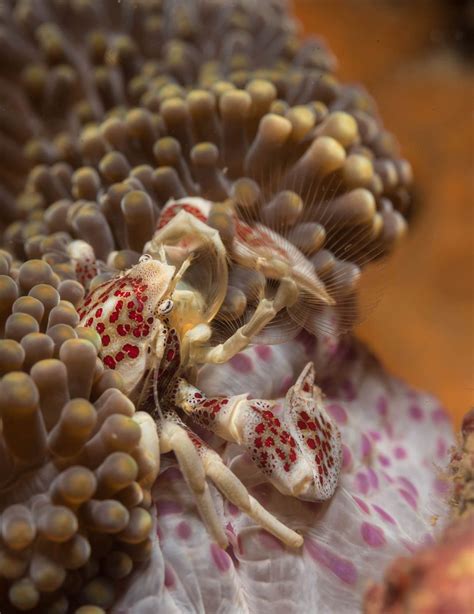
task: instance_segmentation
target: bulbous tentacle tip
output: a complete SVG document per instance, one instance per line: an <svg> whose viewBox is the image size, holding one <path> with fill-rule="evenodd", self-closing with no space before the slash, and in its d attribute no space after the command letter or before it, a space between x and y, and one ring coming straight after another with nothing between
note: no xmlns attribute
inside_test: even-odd
<svg viewBox="0 0 474 614"><path fill-rule="evenodd" d="M160 467L160 451L159 438L155 421L149 414L143 411L137 411L133 416L133 420L140 426L141 432L141 437L138 446L143 457L147 459L149 464L149 470L146 475L142 477L142 482L145 482L147 486L151 487L156 479L158 475Z"/></svg>

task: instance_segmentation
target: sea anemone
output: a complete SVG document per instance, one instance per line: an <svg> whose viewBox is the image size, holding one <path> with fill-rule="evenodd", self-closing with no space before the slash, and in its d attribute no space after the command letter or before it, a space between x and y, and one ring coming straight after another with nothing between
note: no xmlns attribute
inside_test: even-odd
<svg viewBox="0 0 474 614"><path fill-rule="evenodd" d="M78 318L74 305L84 292L76 281L60 281L46 262L31 260L22 264L16 272L8 271L0 277L0 292L3 318L0 345L0 403L2 419L1 456L1 529L0 574L2 578L1 609L6 612L12 609L57 612L69 612L74 604L88 603L108 607L113 603L116 591L115 582L131 573L135 565L149 556L151 525L151 487L157 475L156 453L143 435L140 424L150 417L137 414L133 405L120 390L120 380L97 360L101 340L95 332L77 326ZM2 253L2 262L8 270L12 260Z"/></svg>
<svg viewBox="0 0 474 614"><path fill-rule="evenodd" d="M361 87L340 83L335 76L336 61L320 39L301 40L283 1L164 0L160 1L24 0L3 3L0 14L0 83L6 99L0 111L0 361L0 490L0 607L2 611L63 612L239 612L278 611L353 612L360 608L369 579L379 580L390 559L432 540L434 517L443 525L450 485L439 478L453 435L439 402L388 375L368 351L346 334L357 318L359 280L364 266L389 254L405 232L411 209L411 169L384 128L370 97ZM294 552L261 529L211 487L212 497L231 546L224 552L207 533L173 455L161 458L153 419L133 405L120 377L101 360L103 339L81 319L84 302L99 285L137 264L145 251L157 258L170 258L191 241L193 257L183 282L202 293L201 309L209 315L213 342L218 343L251 319L264 297L273 298L279 281L293 274L301 295L253 339L253 345L221 365L204 365L195 380L207 395L249 394L253 398L281 400L308 360L314 363L326 410L343 435L343 469L335 496L323 503L302 502L272 490L239 447L192 426L269 511L305 537L304 549ZM189 232L181 244L169 232L169 222L182 210L217 232L213 245ZM218 268L212 249L222 245L224 267Z"/></svg>
<svg viewBox="0 0 474 614"><path fill-rule="evenodd" d="M435 398L410 388L387 373L372 354L358 342L346 340L330 360L312 337L306 334L293 341L275 346L258 345L245 351L226 364L202 369L199 385L209 396L224 388L231 394L249 390L253 396L281 398L303 364L312 357L321 376L321 384L326 393L326 408L339 427L343 442L343 467L339 486L332 500L322 503L310 503L283 496L261 481L248 459L236 445L227 446L221 453L233 471L248 485L257 484L250 491L267 509L306 537L301 552L288 549L216 494L231 546L225 551L217 547L202 528L194 502L174 461L164 463L154 489L158 537L153 563L131 586L117 606L117 613L126 612L133 605L137 612L157 611L214 612L307 611L349 613L360 611L362 600L370 580L378 577L395 556L407 555L431 541L444 524L450 487L438 468L446 465L452 435L448 417ZM151 587L146 595L143 591L143 585Z"/></svg>
<svg viewBox="0 0 474 614"><path fill-rule="evenodd" d="M5 9L4 21L16 27L3 33L6 49L23 49L15 58L21 78L8 82L38 125L21 153L22 135L9 135L9 141L33 166L16 199L8 198L2 210L5 229L3 241L20 259L45 257L62 278L77 278L85 284L92 274L89 259L73 271L66 261L77 256L77 243L67 251L67 243L80 238L93 247L92 256L119 270L136 263L169 199L201 197L213 203L209 223L219 229L225 244L235 231L231 213L252 224L260 221L296 246L308 259L339 305L338 329L349 329L355 321L355 297L362 266L388 253L404 233L410 206L411 168L398 154L394 139L384 130L369 96L360 87L341 85L333 75L334 60L319 39L302 42L295 36L296 24L283 14L281 2L270 2L263 11L251 3L143 3L133 9L126 3L108 5L37 3L24 2L11 11ZM260 294L261 278L234 266L220 320L245 319ZM292 321L316 332L327 326L319 317L308 317L306 309L293 309ZM86 39L70 29L71 24L94 22L94 30ZM59 104L58 86L69 97ZM10 157L16 172L23 168Z"/></svg>

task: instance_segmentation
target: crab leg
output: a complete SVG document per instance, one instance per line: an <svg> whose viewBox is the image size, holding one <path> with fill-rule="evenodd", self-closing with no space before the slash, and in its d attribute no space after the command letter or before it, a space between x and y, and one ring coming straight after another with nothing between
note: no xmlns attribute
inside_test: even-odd
<svg viewBox="0 0 474 614"><path fill-rule="evenodd" d="M297 286L292 279L286 277L281 280L274 298L270 299L265 298L260 301L250 320L223 343L213 347L203 347L198 344L206 339L206 333L204 329L208 329L207 325L198 325L185 335L183 342L186 354L191 362L197 364L214 363L222 363L226 361L249 345L253 337L259 333L278 313L281 309L291 306L297 298L298 294Z"/></svg>
<svg viewBox="0 0 474 614"><path fill-rule="evenodd" d="M205 475L204 467L200 457L197 445L193 440L196 436L187 430L185 426L166 420L162 426L160 434L160 445L162 454L173 450L184 477L195 498L196 504L201 517L213 539L223 548L227 548L228 542L222 524L215 509Z"/></svg>
<svg viewBox="0 0 474 614"><path fill-rule="evenodd" d="M303 538L280 522L260 505L257 500L250 496L242 482L226 467L217 453L212 450L198 437L176 418L166 420L162 425L160 435L161 452L174 451L180 467L187 483L194 495L199 512L211 535L221 547L226 548L228 544L224 530L215 508L206 479L209 478L227 499L252 518L260 525L288 546L295 548L300 547L303 542Z"/></svg>
<svg viewBox="0 0 474 614"><path fill-rule="evenodd" d="M324 409L318 389L314 384L314 366L309 362L295 384L287 393L284 411L278 418L272 410L277 403L260 400L248 400L247 395L208 398L199 390L181 378L176 385L174 402L198 423L225 439L246 447L255 463L277 489L284 494L312 501L329 499L337 486L341 463L341 442L339 433Z"/></svg>

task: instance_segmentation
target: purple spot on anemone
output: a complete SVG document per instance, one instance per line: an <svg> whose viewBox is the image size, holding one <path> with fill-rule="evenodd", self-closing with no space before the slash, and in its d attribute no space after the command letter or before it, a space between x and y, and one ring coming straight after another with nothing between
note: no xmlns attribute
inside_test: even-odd
<svg viewBox="0 0 474 614"><path fill-rule="evenodd" d="M415 498L412 493L408 491L403 489L399 489L398 491L402 497L407 503L411 507L415 510L417 509L417 503Z"/></svg>
<svg viewBox="0 0 474 614"><path fill-rule="evenodd" d="M393 452L396 459L399 460L405 459L407 457L407 453L405 449L403 447L399 446L397 446L394 450Z"/></svg>
<svg viewBox="0 0 474 614"><path fill-rule="evenodd" d="M341 405L335 403L331 403L326 406L326 410L334 419L338 424L346 424L348 419L346 411Z"/></svg>
<svg viewBox="0 0 474 614"><path fill-rule="evenodd" d="M210 550L213 561L216 567L219 571L224 572L228 571L231 565L231 559L227 553L221 548L216 544L210 544Z"/></svg>
<svg viewBox="0 0 474 614"><path fill-rule="evenodd" d="M328 549L307 538L304 545L311 558L328 569L346 584L352 585L356 583L357 579L357 570L353 563L337 555Z"/></svg>
<svg viewBox="0 0 474 614"><path fill-rule="evenodd" d="M182 520L177 526L175 530L177 536L181 539L187 539L191 536L192 532L190 525L186 522Z"/></svg>
<svg viewBox="0 0 474 614"><path fill-rule="evenodd" d="M376 513L380 516L381 519L391 524L396 525L396 522L394 518L387 512L382 508L375 504L372 504L372 507Z"/></svg>
<svg viewBox="0 0 474 614"><path fill-rule="evenodd" d="M370 485L372 488L377 489L379 486L379 482L378 477L375 471L370 467L367 469L367 473Z"/></svg>
<svg viewBox="0 0 474 614"><path fill-rule="evenodd" d="M378 457L379 462L385 467L390 466L391 463L389 458L387 456L380 454Z"/></svg>
<svg viewBox="0 0 474 614"><path fill-rule="evenodd" d="M414 485L409 479L403 476L399 476L398 479L402 486L413 494L414 497L418 497L419 495L417 488Z"/></svg>
<svg viewBox="0 0 474 614"><path fill-rule="evenodd" d="M377 442L381 440L382 439L382 435L379 432L375 431L369 431L369 434L372 439L372 440Z"/></svg>
<svg viewBox="0 0 474 614"><path fill-rule="evenodd" d="M380 395L382 396L379 396L376 402L376 408L379 414L383 416L386 416L388 412L388 403L387 399L384 395Z"/></svg>
<svg viewBox="0 0 474 614"><path fill-rule="evenodd" d="M228 507L228 512L233 516L238 516L240 513L240 511L238 507L231 503L228 503L227 509Z"/></svg>
<svg viewBox="0 0 474 614"><path fill-rule="evenodd" d="M348 470L352 463L352 454L349 448L344 444L342 444L342 467L344 470Z"/></svg>
<svg viewBox="0 0 474 614"><path fill-rule="evenodd" d="M261 544L264 549L278 551L282 551L284 548L283 544L275 537L266 531L262 530L259 533L258 538Z"/></svg>
<svg viewBox="0 0 474 614"><path fill-rule="evenodd" d="M363 522L361 526L361 533L362 537L367 544L372 547L379 547L384 546L386 542L384 533L382 528L367 522Z"/></svg>
<svg viewBox="0 0 474 614"><path fill-rule="evenodd" d="M367 514L370 514L370 509L368 505L361 499L360 498L353 495L352 497L361 510Z"/></svg>
<svg viewBox="0 0 474 614"><path fill-rule="evenodd" d="M371 454L372 450L372 445L369 439L365 433L363 433L361 437L361 450L362 456L363 458L367 457Z"/></svg>
<svg viewBox="0 0 474 614"><path fill-rule="evenodd" d="M411 418L416 421L420 421L424 419L424 413L421 407L418 405L412 404L409 408L409 413Z"/></svg>
<svg viewBox="0 0 474 614"><path fill-rule="evenodd" d="M164 579L164 583L167 588L171 588L175 586L176 582L175 580L175 576L174 572L168 564L165 564Z"/></svg>
<svg viewBox="0 0 474 614"><path fill-rule="evenodd" d="M260 359L266 362L270 361L272 357L273 353L272 348L266 345L257 345L255 348L255 352Z"/></svg>
<svg viewBox="0 0 474 614"><path fill-rule="evenodd" d="M173 514L180 513L184 510L183 509L181 504L175 501L163 499L156 502L156 506L157 514L161 516Z"/></svg>
<svg viewBox="0 0 474 614"><path fill-rule="evenodd" d="M233 357L229 361L233 369L240 373L247 374L251 372L253 368L253 364L251 358L247 355L242 353L238 353Z"/></svg>
<svg viewBox="0 0 474 614"><path fill-rule="evenodd" d="M361 493L365 495L368 493L369 487L369 482L368 478L366 474L362 472L360 472L356 474L356 484L357 490Z"/></svg>

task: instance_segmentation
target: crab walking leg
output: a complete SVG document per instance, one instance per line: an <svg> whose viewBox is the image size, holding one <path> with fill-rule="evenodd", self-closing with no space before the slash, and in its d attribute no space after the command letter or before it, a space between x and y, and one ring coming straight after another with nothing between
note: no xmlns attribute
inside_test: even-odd
<svg viewBox="0 0 474 614"><path fill-rule="evenodd" d="M160 440L163 452L174 451L185 479L194 494L199 512L211 535L221 547L226 548L228 544L227 538L214 506L206 479L209 478L227 499L252 518L258 524L290 547L297 548L303 544L303 538L280 522L260 505L257 500L250 496L242 482L225 466L219 455L208 447L203 441L184 426L173 421L165 421L160 434Z"/></svg>
<svg viewBox="0 0 474 614"><path fill-rule="evenodd" d="M298 548L303 544L303 540L302 536L287 527L266 510L257 500L250 495L244 485L223 462L219 454L205 446L202 453L202 458L205 470L206 476L210 478L215 485L228 500L254 520L256 523L264 528L288 546L294 548Z"/></svg>
<svg viewBox="0 0 474 614"><path fill-rule="evenodd" d="M215 508L206 479L204 468L196 443L201 443L199 439L182 425L170 420L165 420L161 427L160 438L160 445L162 454L173 450L184 477L194 496L199 513L213 539L224 549L228 546L228 541L224 530Z"/></svg>
<svg viewBox="0 0 474 614"><path fill-rule="evenodd" d="M199 390L181 378L176 385L174 402L198 423L225 439L246 447L256 465L280 492L306 500L316 501L331 498L336 488L341 466L342 450L339 432L324 409L318 388L314 384L314 366L309 362L287 394L283 413L278 417L273 413L274 402L247 399L247 395L208 398Z"/></svg>
<svg viewBox="0 0 474 614"><path fill-rule="evenodd" d="M298 297L298 290L295 282L290 278L283 278L273 299L262 299L248 322L237 330L232 336L223 343L213 347L199 347L200 342L207 340L204 328L209 329L206 325L199 325L187 333L184 338L185 351L191 362L199 364L212 363L223 363L248 346L254 336L258 334L277 315L280 310L293 304Z"/></svg>

